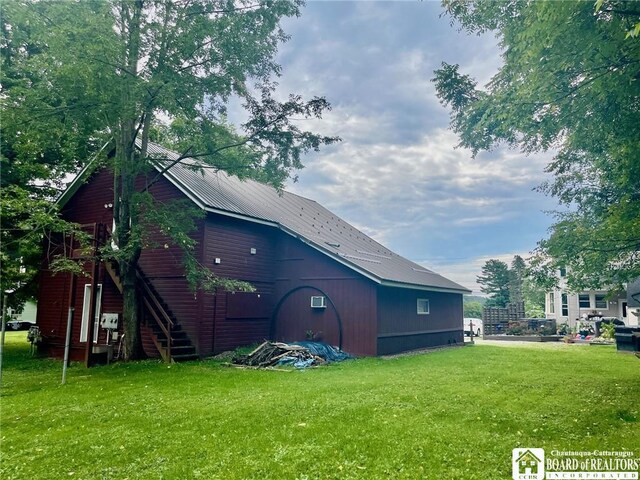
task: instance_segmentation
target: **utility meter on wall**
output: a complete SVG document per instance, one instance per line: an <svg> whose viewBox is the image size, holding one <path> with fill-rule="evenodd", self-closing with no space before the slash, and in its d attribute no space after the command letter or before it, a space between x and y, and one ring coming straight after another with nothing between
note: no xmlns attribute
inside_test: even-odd
<svg viewBox="0 0 640 480"><path fill-rule="evenodd" d="M111 330L117 330L118 326L118 320L119 316L118 313L103 313L101 317L100 324L101 328Z"/></svg>

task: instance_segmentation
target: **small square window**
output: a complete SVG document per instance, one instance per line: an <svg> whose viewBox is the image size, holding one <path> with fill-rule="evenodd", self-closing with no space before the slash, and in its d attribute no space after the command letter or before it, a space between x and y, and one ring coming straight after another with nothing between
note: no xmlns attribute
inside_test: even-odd
<svg viewBox="0 0 640 480"><path fill-rule="evenodd" d="M429 300L427 299L418 299L417 302L417 314L421 315L428 314L429 314Z"/></svg>
<svg viewBox="0 0 640 480"><path fill-rule="evenodd" d="M579 308L584 308L589 309L590 307L591 309L590 298L589 294L579 294Z"/></svg>

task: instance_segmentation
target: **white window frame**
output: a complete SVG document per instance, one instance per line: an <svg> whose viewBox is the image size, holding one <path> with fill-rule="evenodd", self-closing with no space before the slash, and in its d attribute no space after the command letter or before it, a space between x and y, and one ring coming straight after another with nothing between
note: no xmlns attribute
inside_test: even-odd
<svg viewBox="0 0 640 480"><path fill-rule="evenodd" d="M83 305L80 336L80 342L87 343L89 320L89 314L91 294L91 284L85 284L84 289ZM98 292L96 298L96 303L94 329L93 343L98 343L98 338L100 319L102 284L97 284Z"/></svg>
<svg viewBox="0 0 640 480"><path fill-rule="evenodd" d="M551 314L555 314L555 296L554 292L549 292L549 313Z"/></svg>
<svg viewBox="0 0 640 480"><path fill-rule="evenodd" d="M426 315L430 314L430 306L429 299L426 299L420 298L418 299L417 300L417 314L420 315ZM421 305L423 305L423 308L421 308Z"/></svg>
<svg viewBox="0 0 640 480"><path fill-rule="evenodd" d="M608 310L609 308L609 303L607 299L606 301L606 294L594 294L594 308L597 310ZM605 306L598 306L598 297L601 297L601 301L603 301Z"/></svg>
<svg viewBox="0 0 640 480"><path fill-rule="evenodd" d="M578 305L580 309L591 309L592 302L591 301L591 296L588 294L583 294L578 294ZM582 301L580 297L586 297L588 304L587 306L582 306L581 303Z"/></svg>
<svg viewBox="0 0 640 480"><path fill-rule="evenodd" d="M570 316L569 315L568 294L566 293L561 293L561 316L566 317Z"/></svg>
<svg viewBox="0 0 640 480"><path fill-rule="evenodd" d="M326 303L326 297L324 296L311 296L311 299L310 304L312 309L322 309L326 308L327 304Z"/></svg>

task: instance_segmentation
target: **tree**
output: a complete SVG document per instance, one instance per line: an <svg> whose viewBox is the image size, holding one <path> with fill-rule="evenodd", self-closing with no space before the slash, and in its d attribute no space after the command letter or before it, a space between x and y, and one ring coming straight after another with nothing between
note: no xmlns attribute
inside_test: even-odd
<svg viewBox="0 0 640 480"><path fill-rule="evenodd" d="M467 31L478 33L494 31L500 40L504 64L484 89L479 89L472 78L459 72L459 66L446 64L436 71L434 80L440 101L451 108L451 127L459 135L460 145L471 149L474 155L483 150L490 150L503 142L524 152L553 151L554 157L545 170L555 178L539 187L542 192L556 197L567 210L558 213L549 237L539 243L532 265L538 279L548 279L559 266L568 266L567 284L574 289L616 287L640 275L640 151L637 147L640 136L640 84L638 77L640 62L640 42L633 36L640 14L640 3L620 0L598 0L597 5L589 2L546 2L514 0L497 4L489 0L443 0L445 11Z"/></svg>
<svg viewBox="0 0 640 480"><path fill-rule="evenodd" d="M526 265L521 256L517 255L513 258L509 272L509 298L511 303L516 303L524 301L524 294L523 289L526 272Z"/></svg>
<svg viewBox="0 0 640 480"><path fill-rule="evenodd" d="M487 307L506 307L510 300L509 293L509 284L510 278L508 265L504 262L494 259L489 259L482 268L481 275L477 277L477 282L482 285L481 290L484 293L489 295L489 299L486 304Z"/></svg>
<svg viewBox="0 0 640 480"><path fill-rule="evenodd" d="M463 314L465 318L482 318L483 308L483 303L474 301L470 302L463 302Z"/></svg>
<svg viewBox="0 0 640 480"><path fill-rule="evenodd" d="M81 165L78 159L89 158L98 148L97 138L92 134L100 123L87 114L86 106L95 103L90 90L78 88L74 106L65 106L56 92L34 94L34 86L41 86L47 83L37 59L43 48L28 16L15 9L13 4L4 2L0 19L2 34L0 41L0 86L3 123L0 127L0 240L2 247L0 254L0 292L12 291L8 302L16 309L25 301L34 297L37 290L36 280L41 260L41 245L44 237L53 232L77 232L75 226L58 218L56 208L51 201L63 185L62 179Z"/></svg>
<svg viewBox="0 0 640 480"><path fill-rule="evenodd" d="M204 0L197 2L174 2L166 0L96 0L77 3L59 2L31 2L26 0L8 3L3 12L9 32L17 31L18 24L27 24L38 52L26 59L17 57L16 70L37 72L28 90L3 101L10 102L19 110L28 112L30 103L41 102L46 116L38 125L54 123L74 139L74 132L62 117L56 123L55 112L63 117L70 112L81 111L93 120L91 131L94 138L111 139L113 156L108 162L114 173L115 249L103 249L103 257L117 260L123 285L123 316L127 341L125 351L126 358L134 358L141 354L138 311L137 264L151 224L183 249L187 274L194 288L249 288L246 284L218 278L198 264L192 254L194 245L188 234L194 225L187 214L177 219L171 206L156 204L148 188L159 177L154 175L144 188L136 190L135 179L143 173L150 173L159 161L165 171L188 158L199 158L203 168L223 169L244 177L253 176L279 187L294 170L301 167L301 154L339 140L301 130L292 119L318 118L330 106L323 97L305 101L296 94L281 102L273 97L275 88L272 79L281 69L273 60L278 44L288 38L279 26L280 18L299 15L300 0L273 0L262 4L245 0ZM181 147L179 159L171 162L147 155L148 142L159 119L172 124L174 144ZM233 94L240 97L249 116L240 133L225 125L226 104Z"/></svg>

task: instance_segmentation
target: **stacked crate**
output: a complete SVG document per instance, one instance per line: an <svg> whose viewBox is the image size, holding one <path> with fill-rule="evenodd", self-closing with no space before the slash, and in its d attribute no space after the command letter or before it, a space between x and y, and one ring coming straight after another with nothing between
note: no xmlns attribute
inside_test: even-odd
<svg viewBox="0 0 640 480"><path fill-rule="evenodd" d="M509 303L506 308L494 307L484 307L482 316L483 324L483 335L490 335L505 334L510 322L518 320L525 317L524 302Z"/></svg>

